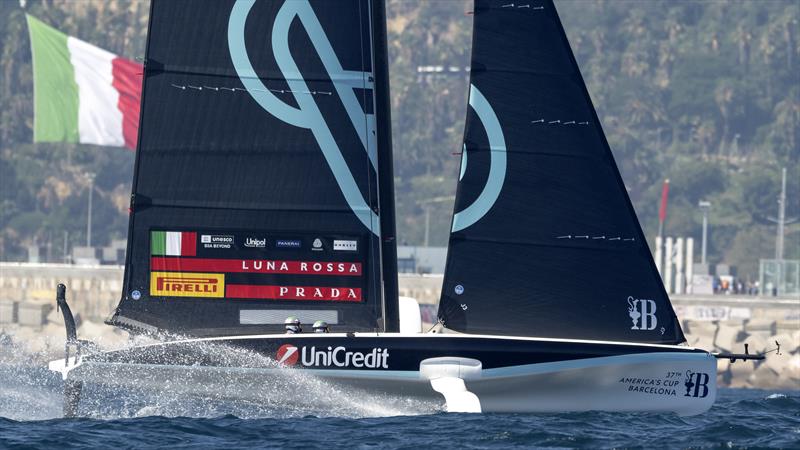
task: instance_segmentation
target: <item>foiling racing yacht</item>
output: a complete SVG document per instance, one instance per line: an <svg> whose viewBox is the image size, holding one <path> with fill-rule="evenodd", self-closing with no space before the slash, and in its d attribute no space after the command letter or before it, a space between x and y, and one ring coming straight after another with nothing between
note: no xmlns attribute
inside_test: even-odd
<svg viewBox="0 0 800 450"><path fill-rule="evenodd" d="M445 401L448 411L667 411L687 415L704 412L715 402L717 355L688 346L656 268L552 1L475 0L469 102L460 172L437 324L430 332L420 333L418 305L398 298L390 109L385 12L383 0L196 0L192 2L152 0L122 299L107 323L137 333L167 337L159 343L96 353L77 339L62 285L58 296L68 327L67 356L49 364L65 378L65 415L77 415L84 382L161 383L165 376L192 377L198 385L220 379L242 379L249 390L230 383L228 393L246 395L287 370L298 370L331 383L371 392ZM197 344L212 344L271 357L275 365L243 365ZM293 315L305 324L325 320L332 332L284 334L283 321Z"/></svg>

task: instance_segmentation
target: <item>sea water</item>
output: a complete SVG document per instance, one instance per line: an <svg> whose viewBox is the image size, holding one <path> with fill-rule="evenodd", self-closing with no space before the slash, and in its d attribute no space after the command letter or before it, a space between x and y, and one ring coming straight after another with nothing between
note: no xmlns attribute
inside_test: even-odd
<svg viewBox="0 0 800 450"><path fill-rule="evenodd" d="M773 391L736 389L720 389L716 405L706 414L684 418L671 414L615 413L592 412L553 414L449 414L442 412L441 405L380 396L372 397L335 388L291 369L284 381L264 388L264 395L247 401L229 399L209 393L188 395L180 390L162 389L155 393L120 388L95 386L84 391L80 419L61 419L62 384L59 376L35 364L0 362L0 448L63 448L67 447L204 448L425 448L431 446L453 448L521 448L544 447L567 448L709 448L800 448L800 390ZM302 395L302 405L293 403L292 396ZM291 386L293 390L291 396L279 395Z"/></svg>

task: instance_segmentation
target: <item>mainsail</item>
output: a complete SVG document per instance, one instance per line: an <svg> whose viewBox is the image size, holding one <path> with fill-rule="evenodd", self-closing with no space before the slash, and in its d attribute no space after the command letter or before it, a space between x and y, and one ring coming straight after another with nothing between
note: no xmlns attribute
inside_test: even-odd
<svg viewBox="0 0 800 450"><path fill-rule="evenodd" d="M133 189L126 268L122 300L109 323L134 329L198 335L240 334L275 330L288 315L297 315L304 323L325 320L338 330L396 330L396 266L382 267L381 254L393 254L394 241L393 214L392 184L379 178L391 168L384 14L383 5L369 0L334 2L323 0L204 0L195 2L152 0L144 79L142 114ZM394 290L394 300L385 298L383 285Z"/></svg>
<svg viewBox="0 0 800 450"><path fill-rule="evenodd" d="M463 154L439 314L446 328L466 333L636 342L679 343L685 340L656 268L552 1L475 0L470 95Z"/></svg>

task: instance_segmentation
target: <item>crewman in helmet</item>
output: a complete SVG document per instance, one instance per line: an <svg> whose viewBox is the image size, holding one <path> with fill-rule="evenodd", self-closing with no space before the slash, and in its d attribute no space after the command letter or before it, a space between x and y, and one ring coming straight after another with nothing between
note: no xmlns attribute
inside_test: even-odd
<svg viewBox="0 0 800 450"><path fill-rule="evenodd" d="M329 326L326 321L318 320L314 322L313 327L314 333L329 333Z"/></svg>
<svg viewBox="0 0 800 450"><path fill-rule="evenodd" d="M285 319L284 323L286 332L286 334L297 334L302 333L301 322L296 316L290 316Z"/></svg>

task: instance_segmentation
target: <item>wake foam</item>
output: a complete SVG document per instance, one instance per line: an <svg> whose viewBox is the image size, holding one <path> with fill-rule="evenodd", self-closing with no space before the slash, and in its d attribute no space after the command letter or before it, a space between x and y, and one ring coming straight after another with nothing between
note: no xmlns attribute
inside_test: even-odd
<svg viewBox="0 0 800 450"><path fill-rule="evenodd" d="M217 343L199 342L192 345L192 357L211 360L229 369L221 373L212 373L200 367L179 369L168 373L155 372L146 367L120 366L110 372L105 368L82 368L91 378L101 381L85 383L79 410L79 416L103 419L156 416L179 417L215 417L231 415L241 418L287 418L308 416L358 418L426 414L442 411L442 402L425 401L406 397L372 393L359 389L339 385L299 369L281 367L275 360L252 351ZM40 420L61 417L63 385L60 375L45 369L40 355L27 354L16 348L12 358L0 358L0 416L16 420ZM272 369L268 378L258 375L258 368ZM166 347L154 345L152 351L166 351Z"/></svg>
<svg viewBox="0 0 800 450"><path fill-rule="evenodd" d="M780 399L787 398L787 395L780 393L774 393L769 395L764 399L767 400Z"/></svg>

